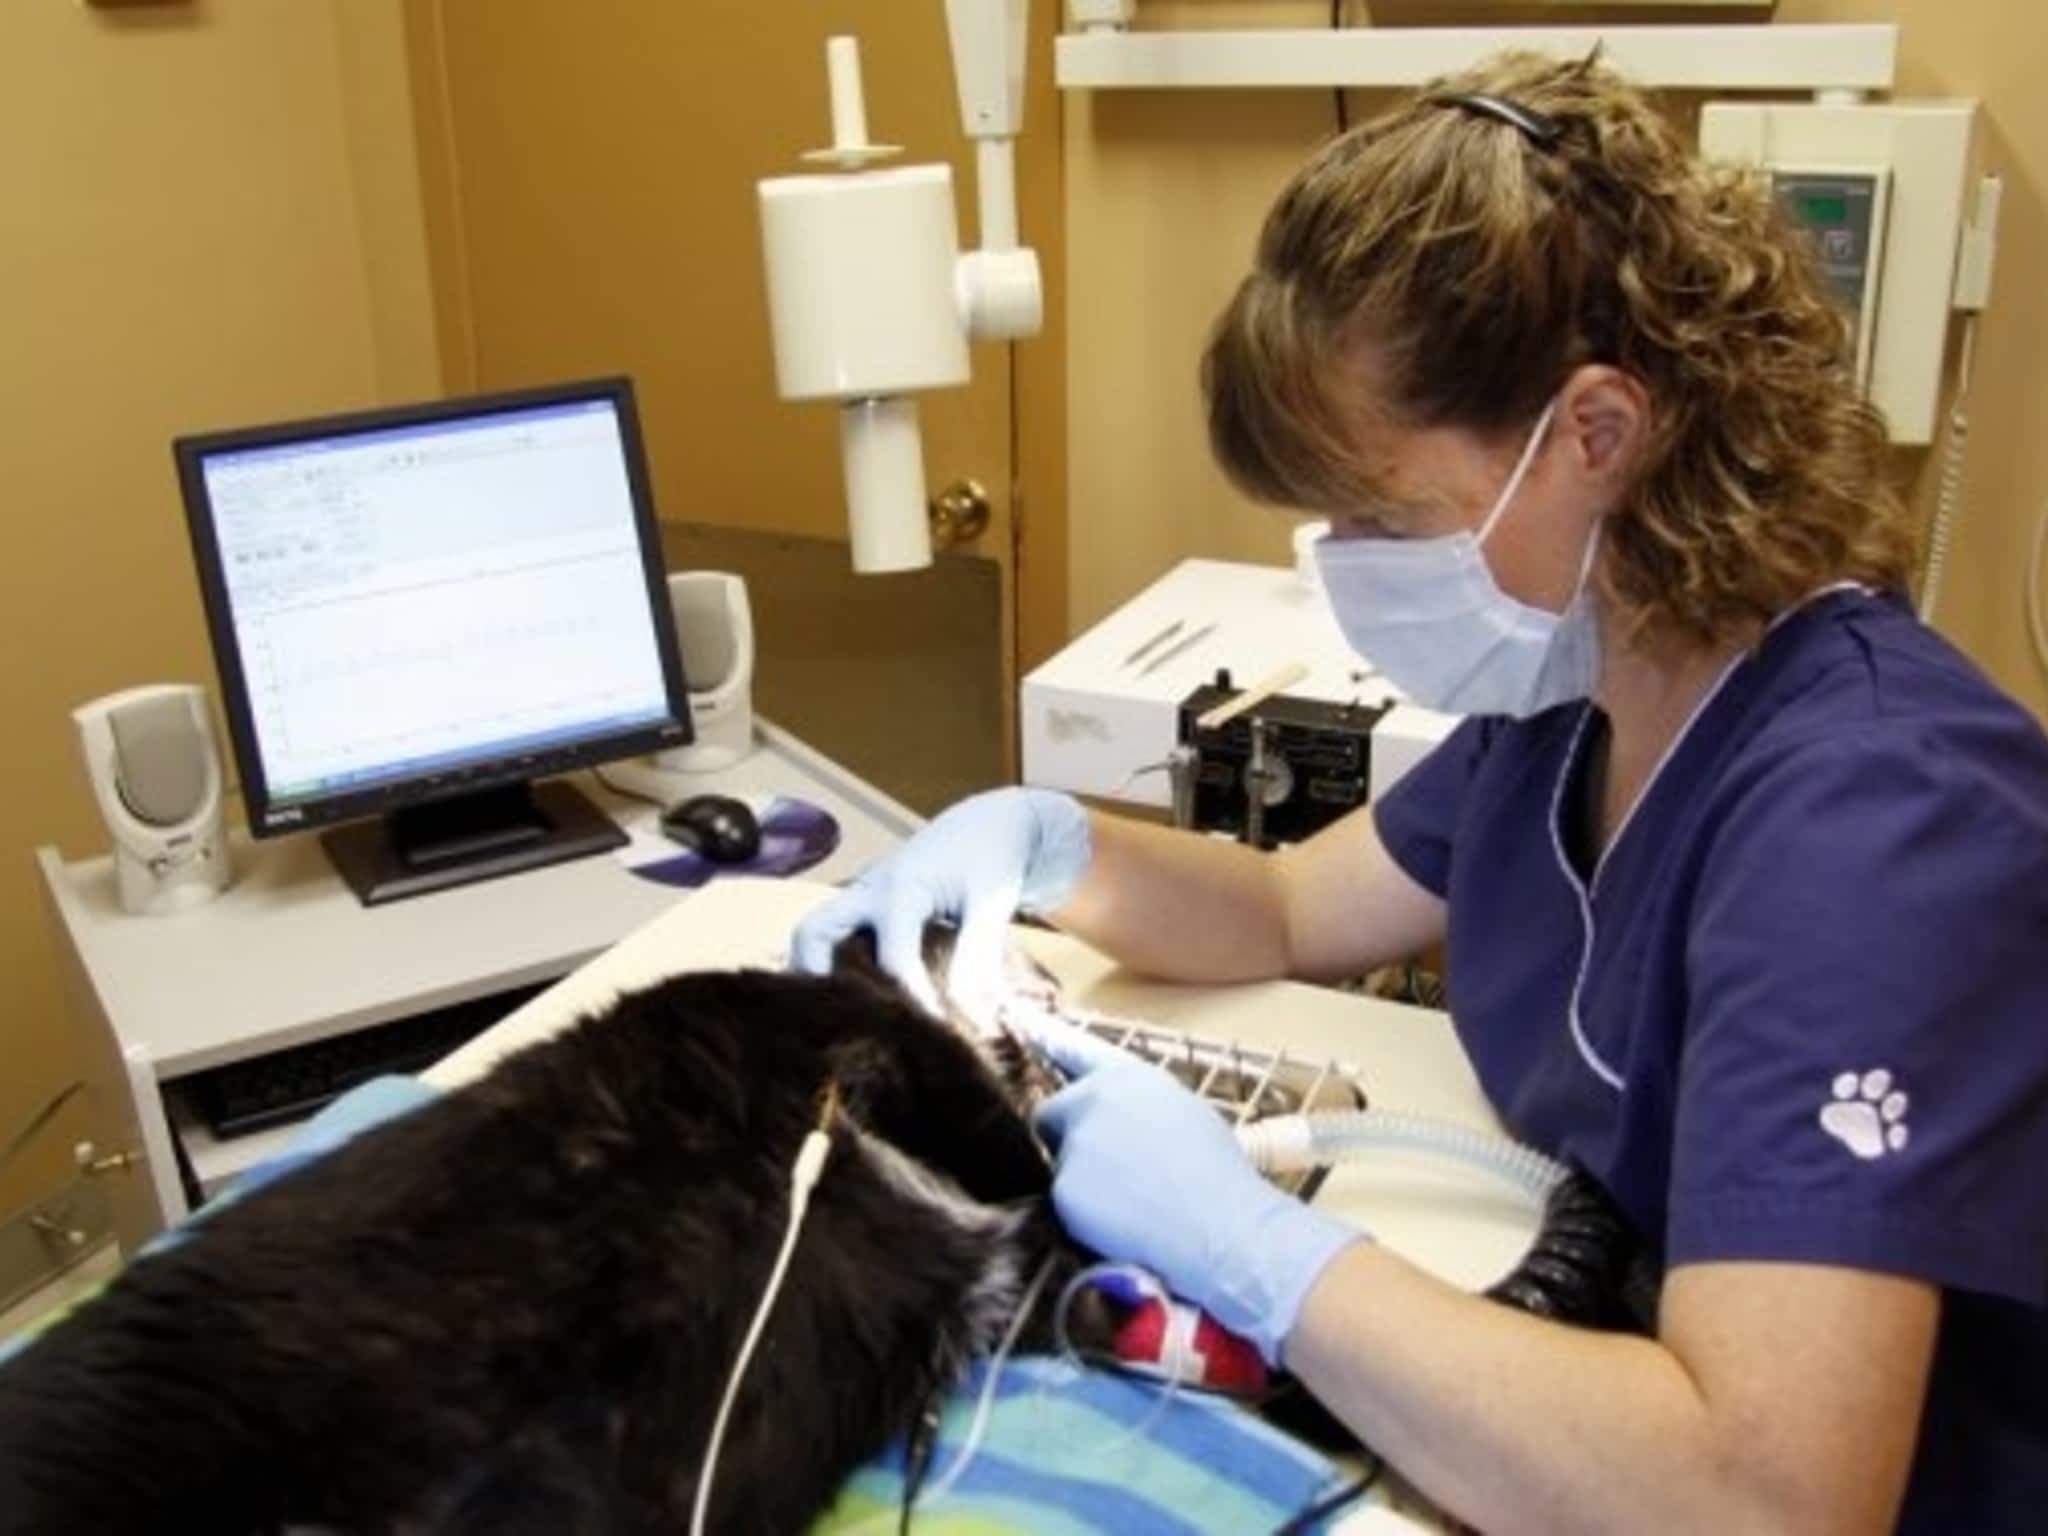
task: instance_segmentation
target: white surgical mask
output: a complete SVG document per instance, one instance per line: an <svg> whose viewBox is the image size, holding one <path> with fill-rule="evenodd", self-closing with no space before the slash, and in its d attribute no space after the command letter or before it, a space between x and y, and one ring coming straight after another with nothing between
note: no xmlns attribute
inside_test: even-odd
<svg viewBox="0 0 2048 1536"><path fill-rule="evenodd" d="M1314 548L1329 601L1346 641L1416 703L1451 713L1525 715L1592 694L1599 674L1598 632L1585 588L1598 543L1597 525L1589 538L1573 596L1561 615L1524 604L1500 589L1481 549L1525 478L1555 411L1554 400L1539 419L1514 469L1476 534L1469 530L1424 540L1325 537Z"/></svg>

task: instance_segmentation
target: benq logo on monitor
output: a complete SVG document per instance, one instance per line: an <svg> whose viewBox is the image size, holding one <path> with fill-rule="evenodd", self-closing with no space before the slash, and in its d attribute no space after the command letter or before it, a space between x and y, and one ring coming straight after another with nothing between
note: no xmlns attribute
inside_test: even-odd
<svg viewBox="0 0 2048 1536"><path fill-rule="evenodd" d="M301 807L269 812L265 818L266 826L275 827L303 823L305 813Z"/></svg>

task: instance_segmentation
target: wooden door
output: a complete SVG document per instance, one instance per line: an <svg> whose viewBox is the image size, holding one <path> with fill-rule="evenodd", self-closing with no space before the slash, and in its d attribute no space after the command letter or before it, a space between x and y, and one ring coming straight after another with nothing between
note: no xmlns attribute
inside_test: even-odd
<svg viewBox="0 0 2048 1536"><path fill-rule="evenodd" d="M952 162L964 242L974 236L972 158L960 130L941 0L687 0L418 0L408 26L440 340L449 389L493 389L616 371L635 377L671 566L739 569L750 581L760 653L755 701L769 715L922 810L1007 776L1015 664L1014 402L1007 348L977 346L971 387L921 396L929 487L968 477L986 487L993 514L985 534L924 572L855 578L848 562L835 414L828 405L788 405L775 394L756 214L756 180L799 169L801 151L830 141L823 43L839 31L861 38L872 137L905 145L906 159ZM1057 157L1054 115L1042 109L1021 180L1037 185L1029 157ZM1039 75L1059 6L1041 0Z"/></svg>

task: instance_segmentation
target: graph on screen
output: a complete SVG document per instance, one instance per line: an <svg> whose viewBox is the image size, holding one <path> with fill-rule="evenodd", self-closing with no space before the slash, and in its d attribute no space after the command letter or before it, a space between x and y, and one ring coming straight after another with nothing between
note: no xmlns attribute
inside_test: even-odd
<svg viewBox="0 0 2048 1536"><path fill-rule="evenodd" d="M216 455L204 469L252 722L272 797L281 801L545 746L604 727L663 719L669 708L616 413L607 400L592 400Z"/></svg>

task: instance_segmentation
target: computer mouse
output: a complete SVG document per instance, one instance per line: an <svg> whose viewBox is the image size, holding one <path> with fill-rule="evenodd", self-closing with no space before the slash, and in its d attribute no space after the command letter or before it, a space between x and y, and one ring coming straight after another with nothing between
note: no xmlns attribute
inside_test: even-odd
<svg viewBox="0 0 2048 1536"><path fill-rule="evenodd" d="M702 794L680 802L661 813L660 824L665 835L717 864L737 864L753 858L761 847L761 828L755 813L744 801L725 795Z"/></svg>

